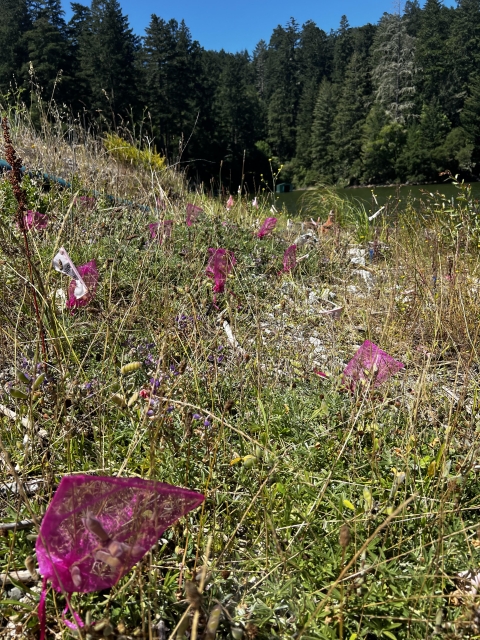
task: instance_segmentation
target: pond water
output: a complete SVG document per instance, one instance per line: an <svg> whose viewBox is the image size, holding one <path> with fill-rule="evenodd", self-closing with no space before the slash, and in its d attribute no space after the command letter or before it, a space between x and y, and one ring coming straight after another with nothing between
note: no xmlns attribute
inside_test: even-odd
<svg viewBox="0 0 480 640"><path fill-rule="evenodd" d="M458 196L458 190L453 184L433 184L429 185L412 185L377 187L343 188L335 188L339 196L363 203L370 214L376 211L380 207L390 202L394 204L398 202L398 208L402 209L409 200L420 207L420 201L426 201L430 193L441 193L449 198ZM275 194L275 205L279 212L284 207L291 217L301 216L305 198L308 198L309 190L297 190L289 193ZM472 196L480 200L480 181L472 184ZM374 193L378 204L375 203L372 193Z"/></svg>

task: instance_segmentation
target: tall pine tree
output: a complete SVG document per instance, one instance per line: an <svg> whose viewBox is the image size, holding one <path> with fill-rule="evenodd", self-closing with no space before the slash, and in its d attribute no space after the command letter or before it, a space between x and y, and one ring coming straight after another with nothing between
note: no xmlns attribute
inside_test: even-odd
<svg viewBox="0 0 480 640"><path fill-rule="evenodd" d="M312 127L310 152L312 160L312 168L321 182L329 184L334 182L335 175L334 166L334 159L335 149L333 137L333 124L337 106L336 85L333 85L328 79L324 78L321 82L314 110Z"/></svg>
<svg viewBox="0 0 480 640"><path fill-rule="evenodd" d="M128 25L127 17L123 15L118 0L92 0L90 13L79 37L80 74L88 84L90 93L89 100L92 111L108 119L113 118L114 122L118 122L118 115L126 116L130 109L138 106L137 73L135 63L135 57L139 42Z"/></svg>
<svg viewBox="0 0 480 640"><path fill-rule="evenodd" d="M369 97L369 70L365 54L355 51L347 68L340 98L333 126L333 137L335 148L334 154L336 174L339 181L345 184L358 180L362 172L361 161L362 129L368 109Z"/></svg>
<svg viewBox="0 0 480 640"><path fill-rule="evenodd" d="M285 28L278 26L274 31L269 43L268 70L269 83L268 88L268 136L269 142L276 155L283 161L291 158L295 155L296 139L296 120L299 97L299 72L297 56L297 50L299 38L299 30L297 24L292 18Z"/></svg>
<svg viewBox="0 0 480 640"><path fill-rule="evenodd" d="M303 25L300 37L298 50L299 70L299 76L301 91L297 120L296 143L296 157L301 167L307 167L311 164L310 147L311 134L315 104L317 99L318 89L322 77L326 76L330 66L329 49L327 45L327 37L324 31L318 28L313 22L309 21Z"/></svg>
<svg viewBox="0 0 480 640"><path fill-rule="evenodd" d="M412 112L414 108L413 98L415 93L415 66L414 62L415 48L415 39L408 34L406 21L398 14L384 14L379 24L375 37L373 47L373 66L372 76L375 89L375 98L377 103L381 104L392 119L397 122L404 122Z"/></svg>
<svg viewBox="0 0 480 640"><path fill-rule="evenodd" d="M0 79L0 94L5 93L18 82L20 71L28 59L28 51L24 36L27 31L31 26L31 21L28 9L27 0L0 0Z"/></svg>
<svg viewBox="0 0 480 640"><path fill-rule="evenodd" d="M28 63L24 64L22 71L24 79L28 81L29 75L33 70L33 79L41 88L44 99L49 101L53 98L60 102L70 101L73 82L72 73L72 57L64 15L60 0L44 0L36 5L32 27L26 33L24 37L28 52Z"/></svg>

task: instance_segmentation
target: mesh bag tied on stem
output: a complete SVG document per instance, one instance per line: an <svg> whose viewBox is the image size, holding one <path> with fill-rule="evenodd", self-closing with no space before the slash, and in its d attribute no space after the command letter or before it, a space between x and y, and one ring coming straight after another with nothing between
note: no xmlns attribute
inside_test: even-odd
<svg viewBox="0 0 480 640"><path fill-rule="evenodd" d="M360 347L347 365L343 373L344 378L350 379L350 387L353 391L359 381L371 382L374 387L378 387L392 376L403 368L404 364L396 360L369 340L366 340Z"/></svg>
<svg viewBox="0 0 480 640"><path fill-rule="evenodd" d="M150 236L152 240L157 239L160 244L162 244L164 239L170 238L172 234L173 224L173 220L167 220L148 224L149 228Z"/></svg>
<svg viewBox="0 0 480 640"><path fill-rule="evenodd" d="M116 584L154 546L165 529L204 501L204 496L200 493L155 481L136 478L98 477L85 475L63 476L43 519L36 543L36 549L39 571L45 580L49 580L55 590L68 594L75 592L85 593L109 588Z"/></svg>
<svg viewBox="0 0 480 640"><path fill-rule="evenodd" d="M275 217L268 217L264 222L258 232L257 235L258 238L262 238L273 231L275 227L277 222L277 218Z"/></svg>
<svg viewBox="0 0 480 640"><path fill-rule="evenodd" d="M36 230L43 230L47 228L49 219L48 216L37 211L28 210L24 217L24 223L26 230L31 230L32 228Z"/></svg>
<svg viewBox="0 0 480 640"><path fill-rule="evenodd" d="M283 260L283 272L288 272L295 268L296 264L296 255L297 247L294 243L286 249L284 253Z"/></svg>
<svg viewBox="0 0 480 640"><path fill-rule="evenodd" d="M87 292L82 298L77 298L75 294L77 284L76 280L72 280L69 286L68 293L68 298L65 306L70 309L86 306L93 298L95 294L99 276L95 260L91 261L78 267L78 272L87 288Z"/></svg>
<svg viewBox="0 0 480 640"><path fill-rule="evenodd" d="M192 204L187 204L186 211L187 214L186 221L187 226L191 227L193 223L197 222L199 216L203 211L203 209L199 207Z"/></svg>
<svg viewBox="0 0 480 640"><path fill-rule="evenodd" d="M233 267L237 263L233 253L225 249L219 249L209 248L209 260L206 269L206 275L214 280L214 293L223 293L227 277Z"/></svg>

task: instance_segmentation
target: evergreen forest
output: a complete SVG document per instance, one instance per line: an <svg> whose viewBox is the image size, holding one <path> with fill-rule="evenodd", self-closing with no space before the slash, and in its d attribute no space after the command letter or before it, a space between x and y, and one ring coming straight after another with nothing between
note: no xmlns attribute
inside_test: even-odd
<svg viewBox="0 0 480 640"><path fill-rule="evenodd" d="M34 94L69 117L105 129L133 131L139 144L152 144L172 163L187 168L191 180L237 188L243 178L254 188L260 188L262 176L283 166L280 179L302 187L318 183L346 185L439 181L445 171L475 180L480 172L480 0L457 0L457 7L446 7L438 0L427 0L422 8L417 0L408 0L401 11L384 14L378 23L352 28L344 15L337 30L327 32L310 20L301 26L292 18L286 25L275 28L268 42L261 40L252 53L206 50L194 40L186 24L152 15L142 38L134 34L117 0L91 0L90 5L72 2L73 17L67 22L59 0L0 0L0 92L3 102L20 100L34 109Z"/></svg>

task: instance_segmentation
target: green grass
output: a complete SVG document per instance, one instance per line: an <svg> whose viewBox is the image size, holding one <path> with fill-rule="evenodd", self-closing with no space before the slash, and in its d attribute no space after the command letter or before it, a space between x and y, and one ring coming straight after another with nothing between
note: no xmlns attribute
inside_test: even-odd
<svg viewBox="0 0 480 640"><path fill-rule="evenodd" d="M13 481L5 451L22 479L43 479L40 489L28 497L3 491L0 504L2 523L43 513L62 475L81 472L153 478L204 492L206 504L171 527L143 561L110 592L73 596L72 607L87 621L109 618L117 636L156 638L160 619L171 632L186 610L185 581L207 564L209 577L200 614L199 638L216 603L223 607L217 638L379 638L476 637L475 597L457 589L456 574L479 566L478 395L478 254L457 237L442 234L444 220L431 213L427 237L424 217L409 209L392 225L380 217L365 232L365 212L348 212L339 232L321 238L292 273L279 276L284 251L297 235L281 218L275 234L260 241L253 234L269 210L255 211L244 198L228 213L223 203L187 192L180 175L121 168L93 144L86 144L75 178L84 190L102 189L152 207L150 213L100 200L92 211L74 205L74 194L24 181L30 208L48 213L52 222L46 232L29 234L35 264L44 284L43 319L51 365L48 384L25 402L11 397L8 386L27 391L15 373L19 366L30 372L43 359L29 293L27 265L13 221L15 205L8 182L0 180L0 289L2 402L17 413L17 421L0 416L4 480ZM340 382L343 368L366 337L405 363L405 370L379 389L345 393ZM69 283L49 266L56 249L63 244L77 265L95 259L101 275L96 297L90 305L73 313L57 307L55 292ZM16 606L9 597L9 585L0 603L3 627L34 638L37 626L38 585ZM387 244L383 257L369 265L375 283L370 291L354 271L347 251L366 233ZM209 246L233 250L238 262L214 307L211 282L205 275ZM33 531L19 531L0 538L1 571L22 570L26 556L34 554ZM172 238L161 245L149 242L147 224L158 219L155 197L167 199L165 218L175 220ZM124 411L111 400L114 392L127 398L150 385L150 378L160 379L153 419L143 398ZM50 591L47 602L48 627L65 639L73 635L60 621L66 598ZM320 314L326 295L346 308L337 322ZM189 229L184 223L187 201L204 207L202 219ZM27 155L33 133L27 127L13 131L18 150ZM231 348L221 325L227 319L248 359ZM50 156L33 157L41 168L60 171ZM119 368L133 360L143 363L139 370L123 376ZM71 149L58 138L58 163L64 162ZM318 201L315 213L325 221L331 203ZM346 523L352 540L342 549L338 534ZM454 257L455 279L445 279L450 254ZM315 375L316 368L330 373L328 380ZM21 416L32 421L29 429L21 425Z"/></svg>

